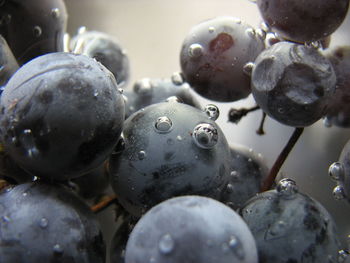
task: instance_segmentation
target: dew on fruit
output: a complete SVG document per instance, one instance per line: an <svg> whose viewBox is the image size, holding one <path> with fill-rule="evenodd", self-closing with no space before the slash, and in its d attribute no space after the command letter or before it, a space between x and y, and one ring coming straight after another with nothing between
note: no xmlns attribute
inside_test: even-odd
<svg viewBox="0 0 350 263"><path fill-rule="evenodd" d="M146 157L147 156L145 151L142 150L138 152L138 159L141 160L145 159Z"/></svg>
<svg viewBox="0 0 350 263"><path fill-rule="evenodd" d="M33 29L33 33L35 37L40 37L42 34L42 30L40 26L35 26Z"/></svg>
<svg viewBox="0 0 350 263"><path fill-rule="evenodd" d="M179 141L182 141L183 139L181 135L179 135L175 138Z"/></svg>
<svg viewBox="0 0 350 263"><path fill-rule="evenodd" d="M230 241L229 239L228 245L229 247L240 260L243 260L245 256L244 253L242 246L240 242L235 236L231 236Z"/></svg>
<svg viewBox="0 0 350 263"><path fill-rule="evenodd" d="M216 121L219 117L220 113L219 109L216 105L212 104L209 104L205 106L204 111L208 116L210 120Z"/></svg>
<svg viewBox="0 0 350 263"><path fill-rule="evenodd" d="M181 72L174 72L171 76L171 80L173 84L178 85L182 85L184 83L183 74L182 76Z"/></svg>
<svg viewBox="0 0 350 263"><path fill-rule="evenodd" d="M325 116L322 120L324 126L328 128L332 127L332 122L330 118L326 116L326 118Z"/></svg>
<svg viewBox="0 0 350 263"><path fill-rule="evenodd" d="M171 96L169 97L164 101L166 102L181 103L182 103L182 102L179 97L175 96Z"/></svg>
<svg viewBox="0 0 350 263"><path fill-rule="evenodd" d="M250 62L246 63L243 67L243 71L246 75L251 76L253 69L255 64L253 62Z"/></svg>
<svg viewBox="0 0 350 263"><path fill-rule="evenodd" d="M215 27L212 27L212 26L208 28L209 33L211 33L215 32Z"/></svg>
<svg viewBox="0 0 350 263"><path fill-rule="evenodd" d="M53 246L53 250L55 254L62 254L63 253L63 249L60 244L56 244Z"/></svg>
<svg viewBox="0 0 350 263"><path fill-rule="evenodd" d="M172 127L172 122L168 117L164 116L162 116L157 119L155 123L155 128L157 132L162 133L166 133L170 131Z"/></svg>
<svg viewBox="0 0 350 263"><path fill-rule="evenodd" d="M202 56L203 54L203 48L200 44L196 43L192 44L191 44L188 51L190 57L193 58L198 58Z"/></svg>
<svg viewBox="0 0 350 263"><path fill-rule="evenodd" d="M336 200L341 200L345 198L344 188L341 186L340 185L336 186L333 190L333 195Z"/></svg>
<svg viewBox="0 0 350 263"><path fill-rule="evenodd" d="M5 215L1 217L2 221L2 222L7 223L11 222L11 219L7 216Z"/></svg>
<svg viewBox="0 0 350 263"><path fill-rule="evenodd" d="M39 226L43 229L47 228L48 224L48 220L44 217L42 218L41 218L39 222Z"/></svg>
<svg viewBox="0 0 350 263"><path fill-rule="evenodd" d="M335 181L339 181L343 180L344 176L344 168L343 164L339 162L335 162L330 166L328 171L331 178Z"/></svg>
<svg viewBox="0 0 350 263"><path fill-rule="evenodd" d="M51 13L52 17L56 19L59 18L60 14L60 12L59 8L53 8L51 11Z"/></svg>
<svg viewBox="0 0 350 263"><path fill-rule="evenodd" d="M249 37L254 38L256 37L256 34L255 29L251 28L249 28L245 31L246 33Z"/></svg>
<svg viewBox="0 0 350 263"><path fill-rule="evenodd" d="M293 198L298 192L298 188L295 182L296 181L286 178L279 181L276 188L277 192L282 196L289 199L289 198Z"/></svg>
<svg viewBox="0 0 350 263"><path fill-rule="evenodd" d="M227 184L226 190L228 193L232 193L234 189L233 185L229 183L230 184Z"/></svg>
<svg viewBox="0 0 350 263"><path fill-rule="evenodd" d="M207 123L201 123L196 126L193 131L192 135L193 139L197 146L198 146L204 149L208 149L212 148L217 144L218 140L218 132L216 128L211 124Z"/></svg>
<svg viewBox="0 0 350 263"><path fill-rule="evenodd" d="M20 136L20 140L22 144L22 147L26 150L29 157L33 157L39 153L38 149L36 147L33 135L31 130L26 128Z"/></svg>
<svg viewBox="0 0 350 263"><path fill-rule="evenodd" d="M175 244L175 243L171 235L170 234L166 234L161 237L161 238L158 245L160 253L164 254L165 255L170 253L174 250Z"/></svg>

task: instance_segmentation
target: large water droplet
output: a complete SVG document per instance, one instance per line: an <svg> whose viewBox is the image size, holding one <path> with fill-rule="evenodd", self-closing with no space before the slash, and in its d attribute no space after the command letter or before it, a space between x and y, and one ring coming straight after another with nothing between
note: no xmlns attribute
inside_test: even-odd
<svg viewBox="0 0 350 263"><path fill-rule="evenodd" d="M209 118L210 119L214 121L218 119L220 114L219 108L215 105L213 104L209 104L205 106L204 111L207 114Z"/></svg>
<svg viewBox="0 0 350 263"><path fill-rule="evenodd" d="M60 12L59 8L53 8L51 11L51 13L52 17L56 19L60 16Z"/></svg>
<svg viewBox="0 0 350 263"><path fill-rule="evenodd" d="M276 188L277 192L284 197L289 198L293 198L298 191L298 188L295 182L296 181L294 181L290 179L286 178L279 181Z"/></svg>
<svg viewBox="0 0 350 263"><path fill-rule="evenodd" d="M190 57L193 58L198 58L202 56L203 54L203 48L200 44L196 43L195 43L191 45L190 46L188 52Z"/></svg>
<svg viewBox="0 0 350 263"><path fill-rule="evenodd" d="M345 195L344 190L342 186L339 185L337 186L333 189L333 195L336 200L340 200L345 198Z"/></svg>
<svg viewBox="0 0 350 263"><path fill-rule="evenodd" d="M45 228L48 226L48 220L47 219L43 217L44 218L41 218L39 222L39 226L44 229Z"/></svg>
<svg viewBox="0 0 350 263"><path fill-rule="evenodd" d="M149 78L145 78L141 80L136 82L133 88L134 92L140 95L147 95L152 93L152 84L150 79Z"/></svg>
<svg viewBox="0 0 350 263"><path fill-rule="evenodd" d="M63 252L63 248L60 246L62 245L56 244L53 246L53 249L54 253L58 254L62 254Z"/></svg>
<svg viewBox="0 0 350 263"><path fill-rule="evenodd" d="M212 124L206 123L201 123L196 126L193 131L192 135L195 143L200 147L205 149L209 149L214 147L217 144L218 140L218 134L217 130Z"/></svg>
<svg viewBox="0 0 350 263"><path fill-rule="evenodd" d="M159 251L163 254L167 254L171 253L174 249L175 245L175 243L173 239L170 234L166 234L161 237L161 238L158 245L159 249Z"/></svg>
<svg viewBox="0 0 350 263"><path fill-rule="evenodd" d="M164 116L160 117L156 120L155 125L156 131L160 133L166 133L170 131L172 127L172 122L168 117Z"/></svg>
<svg viewBox="0 0 350 263"><path fill-rule="evenodd" d="M138 152L138 159L141 160L145 159L146 157L146 152L142 150Z"/></svg>
<svg viewBox="0 0 350 263"><path fill-rule="evenodd" d="M231 236L229 242L228 241L228 246L240 260L243 260L245 256L244 253L242 246L242 245L239 240L239 239L234 236Z"/></svg>
<svg viewBox="0 0 350 263"><path fill-rule="evenodd" d="M35 37L40 37L42 34L42 30L40 26L35 26L33 29L33 33Z"/></svg>
<svg viewBox="0 0 350 263"><path fill-rule="evenodd" d="M180 72L174 72L171 77L171 80L173 84L178 85L182 85L184 83L184 79L182 73Z"/></svg>
<svg viewBox="0 0 350 263"><path fill-rule="evenodd" d="M215 27L212 27L212 26L208 28L209 33L211 33L215 32Z"/></svg>
<svg viewBox="0 0 350 263"><path fill-rule="evenodd" d="M249 75L247 76L251 76L253 69L255 65L253 62L249 62L247 63L243 66L243 70L244 74Z"/></svg>
<svg viewBox="0 0 350 263"><path fill-rule="evenodd" d="M340 181L343 180L344 176L344 168L343 164L339 162L334 162L329 168L328 172L331 178L336 181Z"/></svg>

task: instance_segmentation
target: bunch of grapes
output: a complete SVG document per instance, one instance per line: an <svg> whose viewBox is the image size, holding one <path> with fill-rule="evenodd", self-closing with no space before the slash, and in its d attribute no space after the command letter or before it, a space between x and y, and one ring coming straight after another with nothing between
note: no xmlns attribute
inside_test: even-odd
<svg viewBox="0 0 350 263"><path fill-rule="evenodd" d="M255 8L260 12L263 23L256 28L234 16L226 15L210 18L193 26L184 37L178 53L180 63L178 71L165 78L142 78L130 85L132 61L118 39L107 33L83 27L71 38L67 30L69 8L63 0L0 0L0 262L11 263L81 262L88 263L222 263L279 263L316 262L335 263L347 261L350 248L344 241L346 234L339 232L337 224L323 204L303 191L303 186L279 171L305 129L322 119L327 126L333 125L343 129L350 127L349 94L349 47L329 48L332 35L343 22L349 7L349 0L284 0L257 0ZM264 135L264 122L267 116L282 125L292 127L294 132L272 165L268 165L262 156L246 146L228 141L227 132L221 128L218 120L223 114L221 103L229 103L231 108L225 115L230 125L237 125L249 112L262 111L262 121L256 133ZM339 159L330 166L328 172L337 185L332 192L335 198L350 203L350 141L341 152ZM252 108L231 107L235 103L249 97L255 102Z"/></svg>

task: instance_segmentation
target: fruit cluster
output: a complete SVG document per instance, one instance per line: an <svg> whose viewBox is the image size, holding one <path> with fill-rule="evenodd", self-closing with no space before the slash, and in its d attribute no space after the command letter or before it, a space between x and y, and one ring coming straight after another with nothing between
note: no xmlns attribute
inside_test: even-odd
<svg viewBox="0 0 350 263"><path fill-rule="evenodd" d="M127 53L116 39L105 33L80 28L77 35L72 38L66 33L67 12L64 0L0 0L0 262L11 263L53 262L116 263L191 263L231 262L250 263L344 262L349 252L332 217L322 204L300 190L293 179L278 178L280 168L305 128L324 118L326 123L343 128L350 128L349 85L350 46L331 50L327 49L332 34L345 19L350 0L305 1L291 0L256 0L264 25L256 29L236 17L224 16L209 19L194 26L185 37L180 50L180 70L167 79L142 78L129 89L130 65ZM235 102L251 95L257 105L251 109L231 109L228 115L230 121L236 123L251 111L259 110L281 124L293 127L295 131L272 167L268 167L261 155L248 148L227 141L225 134L216 121L221 113L215 102ZM336 162L329 167L329 174L337 183L334 192L335 197L350 202L350 141ZM106 241L96 214L109 206L113 206L115 235L111 243ZM213 102L201 106L193 92ZM258 133L264 134L262 124Z"/></svg>

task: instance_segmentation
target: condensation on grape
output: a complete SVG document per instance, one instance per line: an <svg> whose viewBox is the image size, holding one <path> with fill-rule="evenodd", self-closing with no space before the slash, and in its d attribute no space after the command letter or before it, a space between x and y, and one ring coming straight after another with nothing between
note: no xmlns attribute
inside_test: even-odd
<svg viewBox="0 0 350 263"><path fill-rule="evenodd" d="M254 28L247 28L249 29L245 29L247 30L245 31L248 36L254 39L256 38L256 33Z"/></svg>
<svg viewBox="0 0 350 263"><path fill-rule="evenodd" d="M212 27L212 26L208 28L208 32L210 33L214 33L215 31L215 27Z"/></svg>
<svg viewBox="0 0 350 263"><path fill-rule="evenodd" d="M197 146L204 149L208 149L212 148L217 144L218 140L218 132L216 128L211 124L207 123L201 123L196 126L193 131L192 135L193 139Z"/></svg>
<svg viewBox="0 0 350 263"><path fill-rule="evenodd" d="M175 244L175 243L171 235L169 234L164 234L159 241L158 246L160 253L164 254L165 255L169 254L174 250Z"/></svg>
<svg viewBox="0 0 350 263"><path fill-rule="evenodd" d="M33 29L33 33L35 37L40 37L42 34L42 30L40 26L35 26Z"/></svg>
<svg viewBox="0 0 350 263"><path fill-rule="evenodd" d="M56 19L60 17L60 12L59 8L53 8L51 11L51 13L52 17Z"/></svg>
<svg viewBox="0 0 350 263"><path fill-rule="evenodd" d="M178 103L182 103L181 99L179 97L175 96L170 96L172 97L168 97L165 101L166 102Z"/></svg>
<svg viewBox="0 0 350 263"><path fill-rule="evenodd" d="M216 121L219 117L220 113L219 109L216 105L212 104L209 104L204 107L204 112L208 115L209 119L210 119L214 121Z"/></svg>
<svg viewBox="0 0 350 263"><path fill-rule="evenodd" d="M294 198L295 196L298 192L298 188L295 182L296 181L294 181L290 179L287 178L280 180L277 185L276 189L279 194L285 198L290 199L290 198Z"/></svg>
<svg viewBox="0 0 350 263"><path fill-rule="evenodd" d="M41 218L39 222L39 226L43 229L47 228L48 224L48 220L44 217L42 218Z"/></svg>
<svg viewBox="0 0 350 263"><path fill-rule="evenodd" d="M324 117L322 121L324 126L328 128L332 127L332 122L330 118L326 116L327 117Z"/></svg>
<svg viewBox="0 0 350 263"><path fill-rule="evenodd" d="M144 160L146 157L147 156L145 151L142 150L138 152L138 159L140 160Z"/></svg>
<svg viewBox="0 0 350 263"><path fill-rule="evenodd" d="M193 43L195 44L190 45L188 52L189 56L192 58L198 58L202 56L203 54L203 49L202 45L201 45L197 43Z"/></svg>
<svg viewBox="0 0 350 263"><path fill-rule="evenodd" d="M53 249L54 253L58 254L62 254L63 253L63 249L60 244L55 244L53 247Z"/></svg>
<svg viewBox="0 0 350 263"><path fill-rule="evenodd" d="M253 62L250 62L246 63L243 67L243 71L246 75L251 76L253 69L255 65Z"/></svg>
<svg viewBox="0 0 350 263"><path fill-rule="evenodd" d="M11 222L11 221L10 217L9 217L5 215L1 217L2 221L2 222L7 223Z"/></svg>
<svg viewBox="0 0 350 263"><path fill-rule="evenodd" d="M228 193L232 193L234 189L233 185L229 183L228 185L227 183L226 190Z"/></svg>
<svg viewBox="0 0 350 263"><path fill-rule="evenodd" d="M344 188L341 185L337 185L333 190L333 195L336 200L341 200L345 198Z"/></svg>
<svg viewBox="0 0 350 263"><path fill-rule="evenodd" d="M335 181L342 181L344 177L344 168L343 164L339 162L334 162L329 168L328 172L331 178Z"/></svg>
<svg viewBox="0 0 350 263"><path fill-rule="evenodd" d="M258 36L263 42L266 38L267 32L264 30L260 28L256 29L255 30L256 36Z"/></svg>
<svg viewBox="0 0 350 263"><path fill-rule="evenodd" d="M161 133L165 133L170 132L170 131L172 127L172 121L166 116L162 116L157 119L154 126L157 132Z"/></svg>
<svg viewBox="0 0 350 263"><path fill-rule="evenodd" d="M184 83L184 79L182 73L180 72L175 72L171 75L171 79L172 83L179 86L183 84Z"/></svg>
<svg viewBox="0 0 350 263"><path fill-rule="evenodd" d="M35 144L35 141L31 130L26 128L20 136L20 140L24 149L27 151L27 155L30 157L34 157L39 154L39 150L37 148Z"/></svg>
<svg viewBox="0 0 350 263"><path fill-rule="evenodd" d="M141 80L137 82L136 82L133 89L135 93L142 95L150 94L152 91L152 84L150 79L148 78L146 78Z"/></svg>

